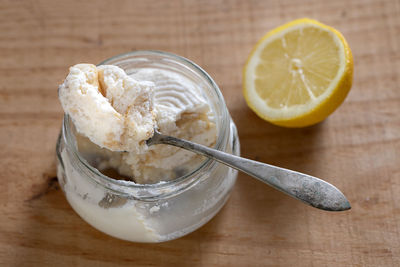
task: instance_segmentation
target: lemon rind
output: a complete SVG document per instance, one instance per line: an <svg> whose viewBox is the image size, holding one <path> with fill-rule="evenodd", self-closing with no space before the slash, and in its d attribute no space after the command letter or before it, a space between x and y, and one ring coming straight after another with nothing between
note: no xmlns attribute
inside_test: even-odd
<svg viewBox="0 0 400 267"><path fill-rule="evenodd" d="M251 109L257 113L260 117L271 122L282 126L299 127L310 125L322 120L337 108L345 98L351 86L352 78L352 57L351 52L343 36L335 29L312 19L302 18L285 24L269 32L257 42L250 55L243 71L244 93L245 98ZM269 107L264 100L259 97L254 87L255 69L259 61L259 55L264 48L271 42L281 38L288 32L305 27L315 27L328 33L335 42L339 49L340 61L340 66L335 77L325 92L319 96L309 104L298 105L281 109L277 109ZM321 111L321 108L327 100L333 98L335 103L328 104L325 111ZM344 92L334 97L335 91L343 85ZM320 115L309 116L318 111L322 114Z"/></svg>

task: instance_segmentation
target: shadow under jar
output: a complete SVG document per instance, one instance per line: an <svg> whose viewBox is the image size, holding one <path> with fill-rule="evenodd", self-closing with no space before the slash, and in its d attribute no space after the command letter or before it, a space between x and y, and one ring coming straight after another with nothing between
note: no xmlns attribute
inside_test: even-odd
<svg viewBox="0 0 400 267"><path fill-rule="evenodd" d="M131 181L113 179L103 174L86 160L78 148L75 128L69 116L65 114L61 131L56 148L58 161L57 174L59 182L71 206L84 220L97 229L114 237L135 242L162 242L178 238L196 230L216 215L225 203L236 180L237 171L215 161L205 158L193 169L173 180L150 184L138 184ZM230 116L219 88L209 75L197 65L186 59L169 53L152 51L138 51L124 54L106 60L99 65L111 64L119 66L129 75L140 69L147 68L168 70L185 77L198 86L208 103L213 113L217 131L217 138L214 148L223 151L236 155L240 155L240 147L236 128Z"/></svg>

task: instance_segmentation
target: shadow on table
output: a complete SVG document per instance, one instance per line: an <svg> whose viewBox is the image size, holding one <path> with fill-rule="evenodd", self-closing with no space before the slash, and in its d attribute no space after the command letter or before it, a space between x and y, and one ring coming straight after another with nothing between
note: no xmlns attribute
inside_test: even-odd
<svg viewBox="0 0 400 267"><path fill-rule="evenodd" d="M262 162L314 175L318 173L318 169L322 167L317 159L318 155L314 152L323 146L322 134L325 122L314 126L298 129L292 129L275 126L260 119L249 109L232 114L238 128L241 144L241 156ZM236 205L240 206L237 218L245 218L248 222L249 229L257 232L258 241L265 245L273 245L290 240L295 240L297 236L304 233L299 226L307 219L306 213L318 211L268 186L244 174L240 174L232 198Z"/></svg>
<svg viewBox="0 0 400 267"><path fill-rule="evenodd" d="M310 208L244 174L239 174L237 183L227 204L215 218L195 232L177 240L158 244L140 244L123 241L105 235L84 222L70 207L57 183L54 169L43 176L41 190L31 196L27 196L25 203L29 210L28 219L24 226L20 249L16 254L15 265L20 266L31 263L59 261L61 265L92 265L100 262L112 264L117 263L124 265L175 265L182 263L192 266L204 265L204 263L217 263L216 253L222 258L239 259L246 253L246 245L251 249L264 249L296 237L299 233L298 226L306 218L304 210ZM262 121L250 111L232 114L238 127L241 143L242 156L264 162L305 172L312 171L314 153L307 153L307 148L319 146L319 133L323 128L323 124L303 129L287 129L274 126ZM229 246L221 246L222 243Z"/></svg>

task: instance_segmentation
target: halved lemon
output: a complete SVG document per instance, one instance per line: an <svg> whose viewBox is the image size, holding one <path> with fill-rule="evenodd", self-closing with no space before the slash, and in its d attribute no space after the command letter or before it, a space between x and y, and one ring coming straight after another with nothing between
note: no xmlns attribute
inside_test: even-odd
<svg viewBox="0 0 400 267"><path fill-rule="evenodd" d="M351 51L346 41L340 32L315 20L304 18L287 23L267 33L254 47L243 70L243 93L249 107L260 117L274 124L289 127L303 127L315 124L323 120L337 108L345 99L352 85L353 67L353 60Z"/></svg>

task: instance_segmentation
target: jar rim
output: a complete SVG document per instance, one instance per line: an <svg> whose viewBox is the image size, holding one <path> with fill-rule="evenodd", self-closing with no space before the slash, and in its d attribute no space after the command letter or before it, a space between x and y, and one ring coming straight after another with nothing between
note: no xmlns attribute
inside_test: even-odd
<svg viewBox="0 0 400 267"><path fill-rule="evenodd" d="M206 158L195 168L184 175L172 180L166 181L162 181L152 184L139 184L132 181L117 180L109 177L103 174L96 168L90 165L80 154L75 145L69 145L74 155L83 166L91 173L88 177L95 178L96 183L100 184L113 191L127 193L126 189L147 190L156 190L151 198L157 197L165 193L169 196L190 186L201 178L201 174L214 168L218 163L210 158ZM225 148L228 135L229 125L229 114L222 94L218 86L208 73L195 63L183 57L167 52L151 50L139 50L120 54L105 60L97 65L103 65L128 58L134 56L159 56L176 61L181 64L200 75L213 90L217 98L218 104L221 108L221 116L215 116L219 126L216 143L213 148L221 151ZM71 117L65 113L63 123L63 131L65 135L66 144L75 144L75 138L70 128ZM164 190L175 186L176 190Z"/></svg>

